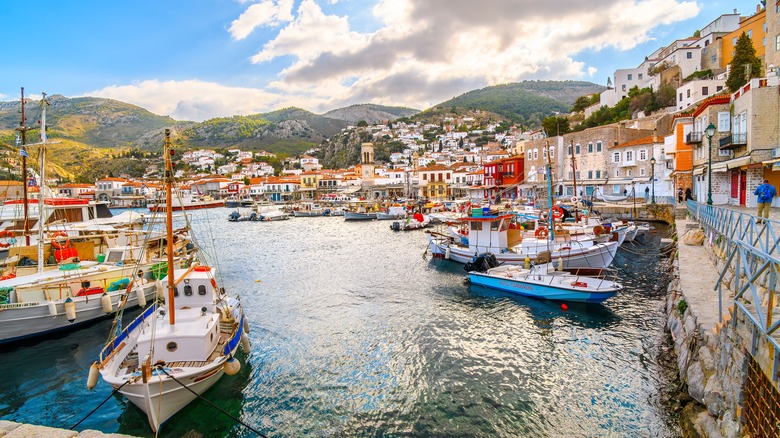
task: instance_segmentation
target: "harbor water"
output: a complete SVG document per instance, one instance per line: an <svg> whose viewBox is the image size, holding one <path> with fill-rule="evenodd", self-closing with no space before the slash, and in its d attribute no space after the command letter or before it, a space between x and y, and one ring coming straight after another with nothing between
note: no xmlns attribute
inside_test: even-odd
<svg viewBox="0 0 780 438"><path fill-rule="evenodd" d="M227 222L228 208L193 212L194 233L212 261L219 265L222 282L232 295L239 294L251 323L252 353L239 356L243 367L237 376L224 376L204 397L268 436L676 436L677 426L665 403L669 386L662 364L665 343L663 307L668 261L658 253L665 229L623 246L614 262L626 289L600 306L569 303L566 311L558 303L514 296L464 284L465 272L458 263L422 257L427 243L422 231L392 232L389 221L345 222L343 217L299 218L278 222ZM105 404L76 428L152 437L144 414L101 381L91 392L86 389L87 370L107 339L109 320L69 334L1 349L0 364L6 375L0 382L0 419L69 428L108 398ZM160 436L255 436L202 401L196 401L172 418L161 430Z"/></svg>

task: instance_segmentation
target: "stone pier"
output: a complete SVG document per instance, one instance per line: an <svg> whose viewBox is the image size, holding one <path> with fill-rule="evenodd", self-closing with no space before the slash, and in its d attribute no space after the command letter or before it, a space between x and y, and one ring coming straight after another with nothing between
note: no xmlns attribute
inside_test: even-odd
<svg viewBox="0 0 780 438"><path fill-rule="evenodd" d="M0 437L5 438L133 438L132 436L120 434L107 434L93 430L85 430L81 432L36 425L18 423L4 420L0 420Z"/></svg>

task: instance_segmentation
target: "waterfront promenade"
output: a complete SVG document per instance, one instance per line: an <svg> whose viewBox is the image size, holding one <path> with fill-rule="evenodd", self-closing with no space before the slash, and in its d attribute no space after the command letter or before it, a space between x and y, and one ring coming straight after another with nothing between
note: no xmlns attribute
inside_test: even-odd
<svg viewBox="0 0 780 438"><path fill-rule="evenodd" d="M704 204L676 205L678 254L675 264L675 278L669 286L667 301L668 328L674 344L680 378L687 386L687 393L699 404L689 404L684 411L681 424L684 429L708 437L735 437L748 432L760 436L777 428L776 407L765 394L777 392L772 363L776 361L773 334L777 324L772 317L778 301L772 295L774 272L777 266L775 237L780 229L780 208L771 209L768 224L758 224L754 208L717 206L710 211ZM685 245L685 232L704 227L706 237L703 245Z"/></svg>

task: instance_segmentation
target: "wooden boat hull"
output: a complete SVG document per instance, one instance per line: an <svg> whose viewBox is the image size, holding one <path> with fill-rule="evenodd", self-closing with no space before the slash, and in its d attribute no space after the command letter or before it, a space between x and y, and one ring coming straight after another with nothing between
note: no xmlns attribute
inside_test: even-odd
<svg viewBox="0 0 780 438"><path fill-rule="evenodd" d="M347 211L344 215L345 220L348 221L373 220L378 218L376 213L362 213Z"/></svg>

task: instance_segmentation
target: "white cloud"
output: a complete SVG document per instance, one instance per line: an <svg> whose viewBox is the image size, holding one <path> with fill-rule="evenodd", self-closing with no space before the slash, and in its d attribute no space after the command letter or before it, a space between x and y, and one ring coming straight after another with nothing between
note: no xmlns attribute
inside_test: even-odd
<svg viewBox="0 0 780 438"><path fill-rule="evenodd" d="M253 63L261 64L283 56L291 56L294 60L270 86L280 92L312 96L337 104L358 102L357 98L379 103L403 103L421 108L461 93L471 88L530 79L566 79L587 78L597 72L595 67L573 58L584 50L599 50L610 47L620 50L628 50L652 39L651 31L661 23L668 24L694 17L700 10L693 0L603 0L556 2L540 2L536 0L494 0L490 2L475 2L471 0L448 0L445 7L436 0L379 0L372 10L373 16L384 26L372 33L360 33L351 29L347 17L328 15L312 0L303 0L293 19L251 59ZM428 90L410 90L416 99L381 85L394 83L400 86L411 83L425 85Z"/></svg>
<svg viewBox="0 0 780 438"><path fill-rule="evenodd" d="M115 99L134 104L160 115L169 115L175 119L200 121L215 117L252 114L271 111L282 107L295 106L306 108L314 108L320 105L319 101L270 92L254 88L225 86L217 83L196 80L170 81L147 80L135 84L112 86L86 93L85 96L91 96Z"/></svg>
<svg viewBox="0 0 780 438"><path fill-rule="evenodd" d="M292 12L293 4L293 0L279 0L275 2L271 0L264 0L259 3L255 3L251 5L240 15L238 19L234 20L228 30L234 40L241 40L247 37L254 29L265 25L272 26L276 26L283 22L290 22L293 18Z"/></svg>

